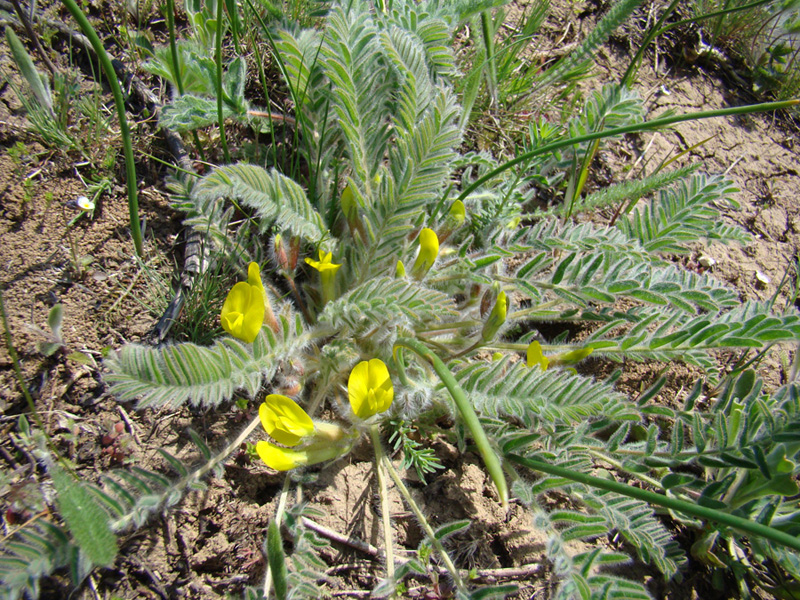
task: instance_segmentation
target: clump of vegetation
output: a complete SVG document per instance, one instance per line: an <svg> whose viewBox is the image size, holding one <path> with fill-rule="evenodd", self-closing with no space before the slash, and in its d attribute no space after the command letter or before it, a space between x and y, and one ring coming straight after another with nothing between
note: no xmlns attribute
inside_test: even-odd
<svg viewBox="0 0 800 600"><path fill-rule="evenodd" d="M330 464L367 436L372 445L382 507L384 574L373 595L395 596L412 576L429 577L434 559L446 568L459 599L512 595L516 585L474 586L442 543L471 524L462 520L433 529L383 446L389 437L405 466L433 479L444 467L425 443L437 435L477 449L494 486L495 501L505 507L513 496L530 510L531 523L547 535L546 553L560 582L557 598L649 597L645 586L608 569L636 558L659 569L665 578L679 577L687 556L660 515L663 508L693 535L692 554L717 569L731 568L742 588L779 586L779 577L800 580L797 493L800 414L796 380L768 393L751 367L775 342L800 340L800 315L792 305L749 301L709 275L689 271L669 261L700 239L746 244L746 234L719 221L719 207L733 205L731 181L694 167L661 172L584 196L590 165L604 139L693 119L716 117L788 106L782 103L649 119L639 94L625 85L608 85L589 94L583 108L559 125L535 121L523 148L513 157L461 151L467 114L455 89L467 104L518 102L519 89L501 89L508 46L496 48L497 19L486 5L410 1L333 3L315 28L274 20L254 5L189 1L190 38L154 52L146 68L170 80L179 92L162 113L162 124L189 133L217 126L222 162L201 177L179 174L176 198L189 226L214 247L214 259L239 268L239 280L216 297L222 331L204 344L188 341L158 346L127 344L107 359L105 381L116 398L155 408L191 406L214 411L243 395L257 403L260 413L221 450L213 452L199 434L192 433L201 463L192 467L160 448L159 453L175 472L174 478L136 466L107 477L99 488L77 481L57 460L42 433L26 428L18 443L32 447L53 478L65 527L41 520L19 530L0 558L0 578L6 596L37 595L41 577L67 565L78 582L93 566L110 564L117 550L113 535L143 526L152 515L177 505L187 491L204 487L203 481L262 426L253 450L271 469L288 472L275 517L265 539L269 568L262 588L247 590L248 597L318 597L319 540L302 525L303 506L287 506L290 488L307 466ZM250 36L266 41L294 108L295 144L289 160L274 153L259 164L241 160L225 140L232 122L271 133L276 125L244 98L248 64L238 46ZM604 381L581 374L589 361L689 363L706 373L669 408L654 401L666 378L634 398L614 388L620 369ZM619 2L575 52L531 77L538 94L567 84L583 71L586 60L638 3ZM387 487L390 478L417 519L425 537L415 557L401 561L394 552ZM456 29L469 20L482 24L483 49L464 78L450 43ZM625 206L612 226L578 222L570 218L604 205ZM592 541L611 530L625 539L627 552L595 544L590 552L571 553L569 541ZM540 212L529 201L531 186L553 187L561 201ZM740 349L743 359L721 370L717 351ZM774 566L771 580L757 575L751 567L768 557ZM571 500L567 509L544 501L555 489ZM282 522L296 543L288 556L280 538ZM222 40L230 33L234 57L223 62ZM609 477L594 474L600 464Z"/></svg>

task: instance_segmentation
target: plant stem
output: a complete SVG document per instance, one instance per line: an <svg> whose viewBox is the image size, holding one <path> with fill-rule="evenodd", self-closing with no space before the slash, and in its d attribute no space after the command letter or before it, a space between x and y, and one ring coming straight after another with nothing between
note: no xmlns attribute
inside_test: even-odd
<svg viewBox="0 0 800 600"><path fill-rule="evenodd" d="M176 86L180 95L184 95L184 91L176 42L174 18L174 0L166 0L167 21L169 41L171 61L175 79Z"/></svg>
<svg viewBox="0 0 800 600"><path fill-rule="evenodd" d="M101 41L91 25L74 0L61 0L81 28L84 34L89 40L100 62L113 95L117 111L125 159L130 223L135 250L138 256L143 257L143 242L139 219L137 181L133 150L130 133L125 111L125 104L121 89L111 61Z"/></svg>
<svg viewBox="0 0 800 600"><path fill-rule="evenodd" d="M435 550L439 553L441 559L452 578L458 590L463 597L467 597L467 590L454 564L447 553L430 525L391 463L388 459L385 463L390 476L426 534Z"/></svg>
<svg viewBox="0 0 800 600"><path fill-rule="evenodd" d="M482 12L480 16L481 22L481 28L483 41L486 52L486 73L487 85L492 104L498 109L497 85L498 87L494 37L494 26L492 20L491 9L487 9Z"/></svg>
<svg viewBox="0 0 800 600"><path fill-rule="evenodd" d="M800 538L771 527L714 509L652 492L615 481L597 477L541 461L507 453L506 458L510 461L530 469L565 478L588 486L620 494L695 517L718 523L748 534L767 539L800 552Z"/></svg>
<svg viewBox="0 0 800 600"><path fill-rule="evenodd" d="M385 464L389 462L386 457L380 439L380 432L378 424L373 424L369 430L375 454L376 474L378 482L381 501L381 513L384 538L387 578L393 579L395 574L394 563L394 556L388 492L384 470Z"/></svg>
<svg viewBox="0 0 800 600"><path fill-rule="evenodd" d="M0 290L0 317L2 317L6 347L10 357L18 383L27 403L32 417L41 431L45 432L44 426L38 413L31 395L25 382L19 363L19 358L14 347L4 305L2 290Z"/></svg>
<svg viewBox="0 0 800 600"><path fill-rule="evenodd" d="M500 460L492 447L490 442L470 401L448 368L437 355L415 339L400 337L396 342L395 349L399 346L408 348L431 364L441 380L450 393L461 415L475 442L498 492L502 506L507 509L509 493L505 477Z"/></svg>
<svg viewBox="0 0 800 600"><path fill-rule="evenodd" d="M751 105L706 111L702 111L679 115L675 115L592 133L550 143L520 155L497 167L478 179L470 185L456 199L463 201L476 189L505 171L536 156L588 141L621 135L628 133L651 130L686 121L778 110L792 107L800 103L800 98L785 101L769 102Z"/></svg>
<svg viewBox="0 0 800 600"><path fill-rule="evenodd" d="M280 526L287 502L288 490L291 481L290 477L285 476L274 521L279 528ZM269 598L272 584L272 575L270 566L268 561L263 588L263 598Z"/></svg>
<svg viewBox="0 0 800 600"><path fill-rule="evenodd" d="M199 480L223 461L244 442L251 433L260 423L260 417L257 415L238 436L226 446L215 456L196 470L186 475L162 495L160 507L164 503L172 490L180 490L186 487L193 482ZM135 506L133 511L121 516L110 523L111 529L117 533L129 525L137 508Z"/></svg>
<svg viewBox="0 0 800 600"><path fill-rule="evenodd" d="M217 101L218 123L220 135L220 142L223 152L223 156L226 163L231 163L231 158L227 144L224 121L223 106L222 71L222 41L223 19L223 0L217 0L217 11L216 50L215 54L216 70L216 91Z"/></svg>

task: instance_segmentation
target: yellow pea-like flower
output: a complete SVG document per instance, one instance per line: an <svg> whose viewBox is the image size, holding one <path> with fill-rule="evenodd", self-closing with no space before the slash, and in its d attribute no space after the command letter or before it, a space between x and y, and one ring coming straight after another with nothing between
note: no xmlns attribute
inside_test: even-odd
<svg viewBox="0 0 800 600"><path fill-rule="evenodd" d="M335 275L341 265L332 262L332 252L325 252L319 249L319 261L308 258L305 258L305 262L320 273L322 288L323 305L335 298Z"/></svg>
<svg viewBox="0 0 800 600"><path fill-rule="evenodd" d="M381 359L373 359L358 363L351 372L348 382L348 392L349 400L352 410L356 417L363 420L388 409L393 401L393 385L386 365Z"/></svg>
<svg viewBox="0 0 800 600"><path fill-rule="evenodd" d="M282 448L265 441L259 441L256 445L256 450L259 456L265 464L271 468L278 471L287 471L308 464L308 457L305 451L298 451L286 448Z"/></svg>
<svg viewBox="0 0 800 600"><path fill-rule="evenodd" d="M545 356L543 354L540 343L537 341L532 341L529 345L526 352L526 365L530 368L537 364L543 372L548 369L549 363L549 359Z"/></svg>
<svg viewBox="0 0 800 600"><path fill-rule="evenodd" d="M266 293L262 284L257 263L251 262L248 268L248 281L235 284L228 294L221 310L220 316L223 329L231 335L248 343L253 343L264 322L267 303Z"/></svg>
<svg viewBox="0 0 800 600"><path fill-rule="evenodd" d="M259 456L266 465L278 471L287 471L298 467L307 466L334 459L346 453L351 447L353 440L347 440L348 444L332 444L327 441L321 440L298 449L280 447L265 441L259 441L256 445L256 450Z"/></svg>
<svg viewBox="0 0 800 600"><path fill-rule="evenodd" d="M435 232L429 228L423 228L420 233L419 238L419 251L416 259L411 271L412 277L420 281L427 273L433 265L439 253L439 241Z"/></svg>
<svg viewBox="0 0 800 600"><path fill-rule="evenodd" d="M313 434L315 430L314 423L307 413L294 401L284 395L272 394L267 396L259 409L259 415L262 425L269 436L276 441L286 446L296 446L304 438Z"/></svg>

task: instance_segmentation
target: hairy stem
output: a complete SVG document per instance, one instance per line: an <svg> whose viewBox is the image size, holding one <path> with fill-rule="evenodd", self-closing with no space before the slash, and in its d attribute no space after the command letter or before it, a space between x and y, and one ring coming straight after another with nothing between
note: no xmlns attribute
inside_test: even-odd
<svg viewBox="0 0 800 600"><path fill-rule="evenodd" d="M384 539L386 563L387 577L393 580L395 571L394 564L394 557L389 499L384 470L387 461L380 439L379 425L375 424L370 427L369 431L375 454L376 474L378 482L381 501L381 513Z"/></svg>
<svg viewBox="0 0 800 600"><path fill-rule="evenodd" d="M386 460L385 464L390 476L407 503L434 548L439 554L447 570L450 574L459 592L465 596L467 595L467 590L459 574L457 569L439 540L436 536L434 531L399 476L390 461Z"/></svg>
<svg viewBox="0 0 800 600"><path fill-rule="evenodd" d="M202 466L184 477L162 495L161 502L158 507L153 507L153 510L158 510L160 506L164 503L172 491L177 490L181 490L187 487L192 483L201 479L222 462L243 443L252 432L260 423L260 417L256 416L238 436L226 446L221 451ZM130 512L109 523L112 530L117 533L129 525L133 517L133 513Z"/></svg>

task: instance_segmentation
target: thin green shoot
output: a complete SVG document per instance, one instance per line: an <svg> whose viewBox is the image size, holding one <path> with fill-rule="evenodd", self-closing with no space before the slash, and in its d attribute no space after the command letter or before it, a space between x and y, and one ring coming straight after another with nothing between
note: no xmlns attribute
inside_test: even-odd
<svg viewBox="0 0 800 600"><path fill-rule="evenodd" d="M222 147L224 159L226 163L231 163L231 158L227 143L224 120L223 105L222 74L222 43L223 21L223 4L222 0L217 0L216 46L215 51L216 75L216 94L220 143Z"/></svg>
<svg viewBox="0 0 800 600"><path fill-rule="evenodd" d="M752 105L707 111L701 111L679 115L674 115L601 131L554 142L522 154L502 164L476 180L459 195L456 199L463 201L474 191L482 185L509 169L536 156L581 143L635 132L652 130L687 121L779 110L792 107L800 103L800 98L783 101L769 102Z"/></svg>
<svg viewBox="0 0 800 600"><path fill-rule="evenodd" d="M590 475L538 460L507 453L506 458L512 462L533 470L568 479L592 487L620 494L672 510L692 517L696 517L727 526L744 533L764 538L800 552L800 538L766 525L691 502L681 500L615 481Z"/></svg>
<svg viewBox="0 0 800 600"><path fill-rule="evenodd" d="M136 253L140 256L144 255L143 242L138 210L138 194L135 163L131 138L125 110L124 98L117 77L110 59L101 41L90 23L74 0L61 0L64 4L89 40L100 62L113 94L118 116L123 147L125 156L129 212L131 232Z"/></svg>

